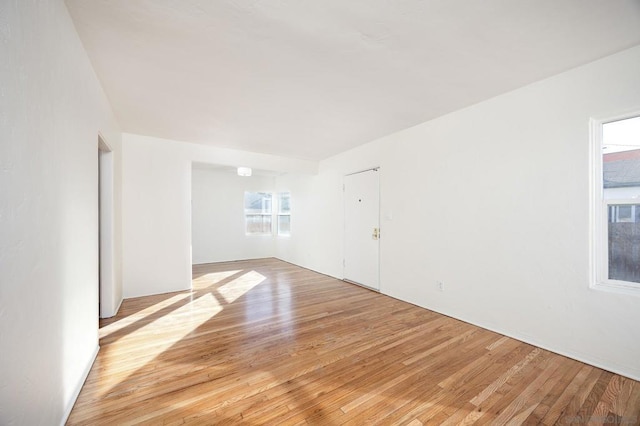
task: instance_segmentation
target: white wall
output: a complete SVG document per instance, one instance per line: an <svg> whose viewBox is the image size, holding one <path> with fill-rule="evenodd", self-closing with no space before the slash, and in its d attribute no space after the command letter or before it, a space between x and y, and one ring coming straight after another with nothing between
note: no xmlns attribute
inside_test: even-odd
<svg viewBox="0 0 640 426"><path fill-rule="evenodd" d="M66 418L98 348L98 132L114 150L116 175L120 167L120 133L109 106L73 26L62 0L35 2L15 1L0 2L0 144L0 412L0 424L59 424ZM116 281L119 285L119 231L121 223L116 219ZM120 202L120 177L115 177L116 209Z"/></svg>
<svg viewBox="0 0 640 426"><path fill-rule="evenodd" d="M123 185L122 202L123 234L123 275L124 297L131 297L190 289L191 281L191 173L192 162L196 162L230 166L247 166L256 169L308 174L317 172L317 163L309 161L219 148L124 133L123 138Z"/></svg>
<svg viewBox="0 0 640 426"><path fill-rule="evenodd" d="M276 243L276 257L306 268L324 273L342 279L342 234L343 230L342 189L343 175L335 170L330 170L317 175L309 176L297 174L287 174L276 178L276 191L289 191L291 195L291 236L286 238L277 238Z"/></svg>
<svg viewBox="0 0 640 426"><path fill-rule="evenodd" d="M274 192L274 177L262 176L240 177L235 173L193 167L192 173L192 260L193 264L271 257L275 255L275 242L278 237L245 235L244 206L244 192Z"/></svg>
<svg viewBox="0 0 640 426"><path fill-rule="evenodd" d="M589 119L640 108L640 46L621 53L528 86L359 147L322 162L319 175L296 182L278 178L279 184L290 184L294 195L297 188L306 195L294 198L293 221L305 229L294 233L288 243L278 245L278 257L336 276L342 273L342 189L337 176L374 166L381 166L381 288L383 293L494 330L640 380L640 298L590 289L589 162ZM437 291L436 281L444 281L445 291Z"/></svg>

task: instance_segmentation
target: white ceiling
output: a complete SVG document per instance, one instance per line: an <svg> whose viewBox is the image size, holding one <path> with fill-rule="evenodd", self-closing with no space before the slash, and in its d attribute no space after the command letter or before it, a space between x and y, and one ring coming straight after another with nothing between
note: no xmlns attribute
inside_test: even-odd
<svg viewBox="0 0 640 426"><path fill-rule="evenodd" d="M238 149L310 159L322 159L345 150L640 43L640 0L193 0L66 0L74 22L122 127L127 132Z"/></svg>

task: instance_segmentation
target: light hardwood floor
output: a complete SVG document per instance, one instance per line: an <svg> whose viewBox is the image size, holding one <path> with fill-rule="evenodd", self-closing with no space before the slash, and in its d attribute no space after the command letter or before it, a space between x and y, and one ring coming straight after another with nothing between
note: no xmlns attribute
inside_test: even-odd
<svg viewBox="0 0 640 426"><path fill-rule="evenodd" d="M275 259L194 266L193 291L127 299L116 317L100 322L101 350L69 419L69 424L319 424L326 425L378 423L383 424L582 424L640 424L640 383L445 316Z"/></svg>

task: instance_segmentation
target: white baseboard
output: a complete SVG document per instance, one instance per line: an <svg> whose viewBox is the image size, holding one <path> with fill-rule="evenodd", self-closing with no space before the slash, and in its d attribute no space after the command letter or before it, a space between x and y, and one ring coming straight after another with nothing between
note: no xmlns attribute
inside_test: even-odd
<svg viewBox="0 0 640 426"><path fill-rule="evenodd" d="M118 313L121 306L123 302L124 298L121 297L117 307L116 308L114 313L114 317Z"/></svg>
<svg viewBox="0 0 640 426"><path fill-rule="evenodd" d="M61 426L65 425L73 408L82 388L97 357L100 348L98 344L90 358L88 363L85 367L82 378L76 386L72 395L72 397L65 408L62 419L60 423Z"/></svg>

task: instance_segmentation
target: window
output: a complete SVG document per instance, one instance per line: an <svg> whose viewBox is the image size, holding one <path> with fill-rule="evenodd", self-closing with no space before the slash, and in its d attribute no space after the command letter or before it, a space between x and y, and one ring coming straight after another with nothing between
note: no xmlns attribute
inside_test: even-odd
<svg viewBox="0 0 640 426"><path fill-rule="evenodd" d="M272 194L264 192L245 192L244 201L245 227L245 231L247 235L272 235Z"/></svg>
<svg viewBox="0 0 640 426"><path fill-rule="evenodd" d="M592 124L592 135L594 150L594 191L593 214L595 229L595 240L593 246L594 286L640 291L640 116L627 117L598 121L594 120Z"/></svg>
<svg viewBox="0 0 640 426"><path fill-rule="evenodd" d="M279 236L290 236L290 220L291 216L290 203L290 192L283 192L278 194L278 213L277 222L278 232L277 232Z"/></svg>
<svg viewBox="0 0 640 426"><path fill-rule="evenodd" d="M291 214L290 201L291 197L289 192L284 192L278 193L276 198L273 193L263 192L245 192L244 199L245 231L246 235L273 235L273 223L275 222L278 236L290 236L290 222ZM275 207L273 201L275 197Z"/></svg>

